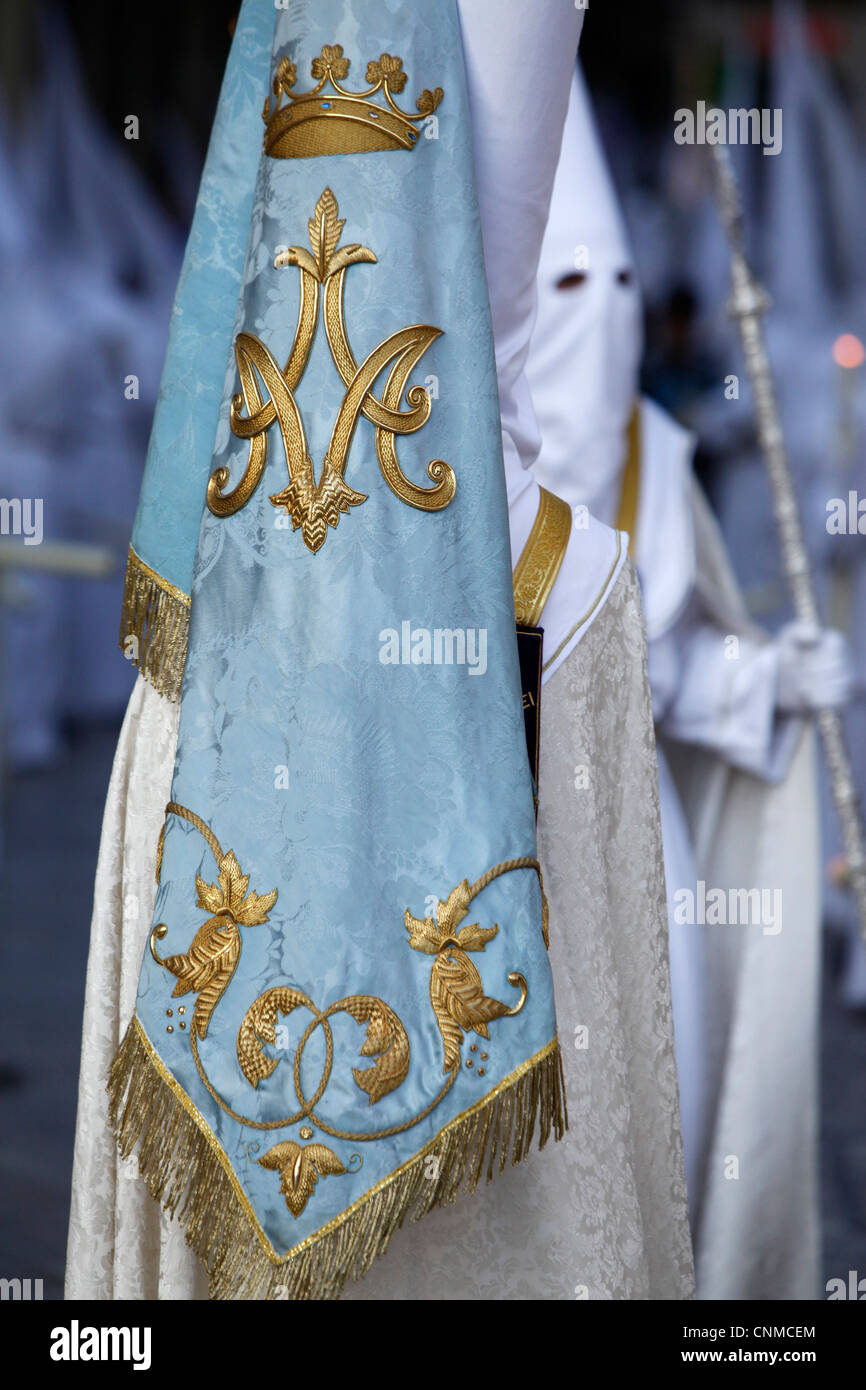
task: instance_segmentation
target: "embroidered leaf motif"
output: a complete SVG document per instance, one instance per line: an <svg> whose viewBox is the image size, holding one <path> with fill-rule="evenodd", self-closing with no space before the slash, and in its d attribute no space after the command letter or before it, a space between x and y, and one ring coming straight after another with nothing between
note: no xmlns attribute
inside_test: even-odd
<svg viewBox="0 0 866 1390"><path fill-rule="evenodd" d="M468 883L465 879L449 895L446 901L437 903L435 924L431 918L420 919L413 916L407 908L404 914L404 923L409 933L409 944L414 949L433 954L439 950L450 936L456 938L456 929L467 914L470 900ZM483 949L484 942L496 934L497 928L483 929L477 927L464 929L462 936L468 933L467 940L472 944L466 945L461 938L460 944L465 949ZM479 944L474 944L477 938Z"/></svg>
<svg viewBox="0 0 866 1390"><path fill-rule="evenodd" d="M178 978L172 997L182 996L191 991L196 992L198 996L193 1014L193 1026L199 1038L205 1037L212 1012L230 981L238 963L241 947L240 934L237 925L221 916L209 919L198 931L187 953L165 958L163 965Z"/></svg>
<svg viewBox="0 0 866 1390"><path fill-rule="evenodd" d="M444 975L440 963L442 958L438 956L432 967L430 982L430 998L437 1024L439 1028L444 1047L444 1061L443 1070L446 1074L459 1066L463 1036L462 1030L452 1015L447 1004L447 971Z"/></svg>
<svg viewBox="0 0 866 1390"><path fill-rule="evenodd" d="M474 964L462 950L451 949L438 955L431 971L430 991L431 1001L445 1048L444 1071L448 1072L459 1065L463 1032L473 1031L485 1038L489 1037L487 1023L491 1020L508 1014L509 1006L485 995L480 975Z"/></svg>
<svg viewBox="0 0 866 1390"><path fill-rule="evenodd" d="M320 241L318 228L314 236L311 231L311 243L314 247L315 255L301 247L291 246L282 251L275 257L274 264L275 268L295 266L315 280L321 282L354 264L365 263L377 263L377 258L373 252L359 243L349 244L341 248L333 250L323 264L319 258ZM314 225L311 221L308 225L313 229ZM345 221L340 221L339 226L343 226Z"/></svg>
<svg viewBox="0 0 866 1390"><path fill-rule="evenodd" d="M241 925L250 926L264 924L268 919L269 912L276 902L277 889L263 895L258 895L254 890L249 894L235 915L237 922Z"/></svg>
<svg viewBox="0 0 866 1390"><path fill-rule="evenodd" d="M359 243L353 243L336 250L330 259L327 266L327 275L331 276L353 264L366 263L377 263L377 258L373 252Z"/></svg>
<svg viewBox="0 0 866 1390"><path fill-rule="evenodd" d="M380 999L372 996L354 996L342 1001L339 1007L360 1022L368 1022L366 1037L360 1050L362 1056L377 1057L375 1064L367 1069L353 1068L353 1076L357 1085L368 1094L370 1103L374 1104L402 1084L408 1073L410 1058L410 1043L403 1024L394 1011Z"/></svg>
<svg viewBox="0 0 866 1390"><path fill-rule="evenodd" d="M437 109L443 98L444 92L441 87L437 87L433 92L428 89L424 89L417 101L417 109L422 115L426 115L430 114Z"/></svg>
<svg viewBox="0 0 866 1390"><path fill-rule="evenodd" d="M404 923L409 934L409 944L413 949L436 956L431 970L430 987L431 1002L444 1045L444 1072L448 1072L459 1066L463 1033L473 1030L484 1038L489 1036L487 1023L492 1019L508 1015L511 1011L508 1006L484 994L480 974L466 953L470 951L483 951L487 943L497 935L498 926L484 927L472 922L461 928L460 924L467 915L471 899L468 881L464 880L436 907L436 920L415 918L407 908L404 914Z"/></svg>
<svg viewBox="0 0 866 1390"><path fill-rule="evenodd" d="M312 276L313 280L319 280L319 265L309 251L304 248L292 246L281 252L275 257L274 264L275 268L284 268L293 265Z"/></svg>
<svg viewBox="0 0 866 1390"><path fill-rule="evenodd" d="M346 220L339 218L336 198L330 188L325 188L316 205L313 218L309 220L308 226L311 248L317 264L320 280L325 278L327 266L336 248Z"/></svg>
<svg viewBox="0 0 866 1390"><path fill-rule="evenodd" d="M201 877L197 875L196 882L198 896L197 905L208 911L227 914L239 924L249 926L262 924L268 920L268 914L276 901L277 889L260 897L254 890L247 895L249 876L243 874L233 851L229 851L219 862L219 886L205 883Z"/></svg>
<svg viewBox="0 0 866 1390"><path fill-rule="evenodd" d="M280 1059L268 1057L263 1050L263 1044L276 1045L276 1022L277 1014L287 1015L300 1004L313 1008L310 1000L301 991L281 986L268 990L256 999L246 1012L238 1032L236 1047L238 1063L248 1082L256 1089L260 1081L270 1076L279 1064Z"/></svg>
<svg viewBox="0 0 866 1390"><path fill-rule="evenodd" d="M438 924L443 938L454 934L458 925L467 915L469 903L469 889L467 880L463 880L449 895L446 901L438 903L436 915Z"/></svg>
<svg viewBox="0 0 866 1390"><path fill-rule="evenodd" d="M172 997L194 992L198 995L193 1015L193 1026L198 1037L204 1040L212 1013L234 974L241 952L240 926L252 926L265 923L277 897L277 890L261 896L253 890L248 893L249 877L243 873L232 850L218 861L218 885L206 883L201 876L196 876L197 906L215 914L199 928L187 953L165 958L161 963L178 978Z"/></svg>
<svg viewBox="0 0 866 1390"><path fill-rule="evenodd" d="M273 1147L258 1160L261 1167L280 1172L280 1189L284 1196L289 1210L296 1219L301 1214L314 1190L319 1177L343 1174L348 1171L333 1150L320 1143L302 1146L293 1141L285 1141Z"/></svg>
<svg viewBox="0 0 866 1390"><path fill-rule="evenodd" d="M313 58L311 66L311 74L318 81L324 79L329 73L338 80L344 79L348 72L350 64L349 60L343 57L343 47L339 45L324 45L320 56Z"/></svg>
<svg viewBox="0 0 866 1390"><path fill-rule="evenodd" d="M484 950L486 943L497 935L498 931L497 924L487 929L476 924L471 924L457 931L456 938L462 950Z"/></svg>
<svg viewBox="0 0 866 1390"><path fill-rule="evenodd" d="M221 888L215 885L206 883L198 874L196 878L197 898L197 906L213 913L217 912L224 906L224 896Z"/></svg>
<svg viewBox="0 0 866 1390"><path fill-rule="evenodd" d="M306 545L314 553L320 549L326 538L328 526L336 527L341 514L348 513L350 507L359 505L367 499L367 495L354 490L345 482L340 473L334 470L326 455L319 483L314 484L312 462L307 456L303 470L299 470L285 489L269 497L274 506L284 506L291 518L293 531L300 527Z"/></svg>
<svg viewBox="0 0 866 1390"><path fill-rule="evenodd" d="M409 934L409 945L415 950L435 955L438 951L441 944L441 935L434 919L430 918L415 918L407 908L404 913L404 923Z"/></svg>
<svg viewBox="0 0 866 1390"><path fill-rule="evenodd" d="M405 86L407 79L407 74L402 71L402 58L382 52L378 61L373 60L368 63L366 78L368 83L373 84L381 81L387 83L392 91L399 94Z"/></svg>

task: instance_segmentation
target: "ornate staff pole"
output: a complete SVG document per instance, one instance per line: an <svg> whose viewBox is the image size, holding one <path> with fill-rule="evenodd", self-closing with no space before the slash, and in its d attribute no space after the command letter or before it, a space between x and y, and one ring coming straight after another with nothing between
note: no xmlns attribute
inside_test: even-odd
<svg viewBox="0 0 866 1390"><path fill-rule="evenodd" d="M761 319L773 303L750 269L744 253L744 229L739 193L726 146L711 146L721 215L730 245L732 290L727 309L739 326L747 371L754 388L758 434L768 473L784 571L798 621L817 625L820 619L801 522L798 501L786 450ZM866 942L866 841L840 713L824 708L816 716L830 777L833 797L842 830L847 866L847 880L856 897L862 935Z"/></svg>

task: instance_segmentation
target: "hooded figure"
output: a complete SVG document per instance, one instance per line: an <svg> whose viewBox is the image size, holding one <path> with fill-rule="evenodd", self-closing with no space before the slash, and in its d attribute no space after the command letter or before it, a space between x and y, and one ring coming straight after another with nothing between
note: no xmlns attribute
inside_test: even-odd
<svg viewBox="0 0 866 1390"><path fill-rule="evenodd" d="M775 4L771 74L771 105L784 110L785 138L783 157L764 161L768 212L764 236L764 280L774 303L767 320L768 345L777 375L779 399L788 450L803 501L806 542L815 567L822 612L848 636L853 648L857 692L845 714L847 741L862 806L866 803L866 549L850 520L830 519L853 490L859 500L866 491L866 378L860 345L866 340L866 279L861 248L866 217L866 160L843 93L799 0ZM842 998L853 1007L866 1007L866 955L856 901L831 870L825 884L824 921L844 934L846 946L841 985ZM826 862L845 855L827 774L822 777L822 825Z"/></svg>
<svg viewBox="0 0 866 1390"><path fill-rule="evenodd" d="M541 28L524 6L493 0L376 4L301 0L288 12L247 0L238 22L183 274L128 575L126 623L135 624L140 670L115 762L97 876L86 1002L66 1296L189 1298L215 1296L413 1298L690 1298L692 1281L672 1034L655 764L637 586L621 534L541 491L531 472L539 438L523 371L533 323L537 266L580 27L580 12L568 6ZM300 317L292 271L310 280L346 274L345 324L358 347L415 318L443 328L424 387L404 381L420 450L444 440L427 478L456 485L438 513L399 501L407 483L386 448L378 480L370 419L402 425L401 392L377 384L355 433L342 508L313 530L302 484L309 458L272 494L290 446L305 420L311 438L331 420L334 367L320 339L306 368L290 351L292 325L309 332L318 293L310 282ZM356 90L355 62L393 46L368 65L368 84L426 81L426 133L385 154L378 124L360 150L333 94L302 107L309 78ZM412 630L394 668L362 642L385 597L402 613L463 611L488 628L486 672L425 669L423 630ZM545 955L520 676L524 707L542 706L538 844L550 909L550 956ZM326 286L328 342L350 383L342 308ZM100 1094L112 1055L110 1124L137 1165L118 1162ZM520 672L514 634L515 603L536 663ZM494 1175L490 1188L451 1207L460 1187ZM535 1122L560 1142L530 1153ZM330 200L307 206L327 180L347 231ZM293 527L272 519L275 506L295 510ZM287 768L272 766L285 727ZM270 428L270 456L250 447ZM273 1113L296 1093L300 1113ZM451 875L445 900L432 883Z"/></svg>
<svg viewBox="0 0 866 1390"><path fill-rule="evenodd" d="M0 228L3 302L9 329L0 352L0 409L8 446L0 470L3 495L14 496L25 477L27 493L44 501L44 531L50 541L103 543L123 555L126 525L140 485L150 415L154 405L179 248L174 235L129 160L126 146L117 149L90 109L69 27L58 12L38 25L43 55L41 87L13 145L5 121L0 121L0 196L5 210ZM47 765L59 754L63 719L115 717L128 700L132 672L115 658L111 618L122 592L122 567L106 580L25 573L16 578L17 603L3 614L10 670L16 670L8 701L9 757L21 765ZM7 249L15 218L21 230Z"/></svg>
<svg viewBox="0 0 866 1390"><path fill-rule="evenodd" d="M712 517L691 473L692 438L648 399L639 399L640 299L631 255L582 77L574 81L539 272L539 312L527 370L544 443L534 470L541 484L628 532L644 598L650 679L659 745L659 773L670 924L671 970L685 1150L700 1296L794 1298L816 1295L818 1249L816 1147L819 905L817 808L811 734L801 715L821 704L842 702L849 688L848 660L839 634L804 631L793 623L771 642L750 623Z"/></svg>

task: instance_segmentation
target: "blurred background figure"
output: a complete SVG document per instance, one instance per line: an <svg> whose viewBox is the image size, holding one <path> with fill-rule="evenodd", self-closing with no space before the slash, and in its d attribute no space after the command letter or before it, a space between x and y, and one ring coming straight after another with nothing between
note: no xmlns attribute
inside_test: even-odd
<svg viewBox="0 0 866 1390"><path fill-rule="evenodd" d="M831 499L864 495L866 403L866 267L861 253L866 216L863 95L857 74L866 48L865 17L853 6L806 6L798 0L777 0L763 9L739 8L712 16L702 6L692 10L678 33L676 65L684 76L672 107L694 107L698 98L722 108L774 108L782 111L782 152L762 158L754 146L731 147L731 157L745 203L749 255L774 303L765 325L789 455L794 467L807 542L825 621L847 634L855 661L855 692L844 716L862 802L866 796L866 634L864 601L865 531L829 529ZM607 106L615 173L623 173L623 197L647 308L647 350L642 377L648 392L697 433L697 471L709 494L751 614L773 632L791 618L762 460L754 436L753 398L733 324L727 319L728 253L713 193L708 149L674 144L665 134L641 141L620 108ZM866 1009L866 956L860 939L852 897L844 890L839 829L822 766L823 906L833 943L841 998L853 1008ZM696 45L705 61L686 61Z"/></svg>
<svg viewBox="0 0 866 1390"><path fill-rule="evenodd" d="M0 956L0 1103L3 1107L4 1239L0 1265L11 1277L42 1277L46 1298L61 1295L83 987L94 858L110 764L134 673L117 648L124 565L165 349L171 303L228 42L231 4L192 5L186 14L170 13L181 61L164 62L166 5L127 11L120 26L115 5L98 1L87 7L0 0L0 559L0 841L8 913L23 891L31 902L27 935L16 947L7 938ZM34 1029L35 996L51 1028Z"/></svg>
<svg viewBox="0 0 866 1390"><path fill-rule="evenodd" d="M34 27L39 61L37 85L20 94L17 119L5 112L0 127L0 181L5 188L0 283L6 328L0 348L0 413L5 424L0 483L2 496L41 499L44 539L101 543L117 556L116 574L103 582L43 575L18 576L5 610L5 662L16 678L7 685L6 739L9 761L16 767L46 766L58 757L65 720L115 717L129 695L131 672L115 653L122 566L164 353L168 316L182 248L180 237L116 137L106 133L86 96L73 39L61 12L45 10Z"/></svg>
<svg viewBox="0 0 866 1390"><path fill-rule="evenodd" d="M847 635L854 662L854 688L843 715L862 806L866 797L866 663L864 659L865 533L851 514L866 494L866 367L866 274L861 251L866 220L863 137L864 99L859 75L866 51L866 18L854 5L817 6L779 0L770 7L689 8L674 42L672 95L664 117L703 98L708 106L780 109L784 130L781 153L764 158L754 146L732 147L730 153L746 207L747 252L775 302L765 324L787 446L795 477L823 620ZM622 96L627 83L600 59L600 45L587 43L583 52L597 81L605 135L620 184L646 304L647 351L642 374L644 388L697 434L696 470L710 497L751 616L774 633L791 620L765 472L755 436L753 399L735 327L727 318L728 252L713 193L709 150L675 145L659 120L647 139L642 102ZM819 762L824 950L822 1149L824 1275L857 1262L847 1236L864 1237L862 1104L844 1077L864 1060L863 1010L866 1005L866 962L853 897L845 888L841 838L824 765ZM834 523L844 500L847 524Z"/></svg>
<svg viewBox="0 0 866 1390"><path fill-rule="evenodd" d="M690 471L694 438L651 401L637 397L641 346L640 299L631 255L580 71L574 85L539 272L539 309L528 372L544 443L534 471L550 490L629 532L641 582L648 641L648 665L659 744L659 778L670 922L671 972L682 1116L700 1291L707 1297L814 1297L819 1273L817 1099L820 898L814 746L800 717L818 707L843 703L850 691L850 664L839 633L805 634L789 623L770 641L750 621L705 499ZM697 906L704 893L755 889L763 895L760 913L707 915Z"/></svg>
<svg viewBox="0 0 866 1390"><path fill-rule="evenodd" d="M78 1052L94 865L108 772L133 672L116 647L123 568L163 356L170 306L238 0L157 1L120 12L112 0L88 4L0 1L0 499L42 499L43 548L56 541L95 544L116 558L114 575L99 581L11 566L0 551L2 742L5 752L5 906L28 896L27 932L6 936L0 957L0 1103L4 1108L0 1162L10 1219L0 1259L0 1275L45 1277L45 1296L58 1297L62 1286ZM734 328L727 319L728 253L713 196L709 151L673 140L675 111L707 105L783 108L782 153L764 158L754 145L731 150L747 210L748 253L777 302L766 326L825 622L848 633L854 656L856 690L844 714L862 792L866 792L866 547L863 532L828 530L828 502L866 495L866 265L863 260L866 12L855 0L813 4L660 0L624 26L619 6L589 7L581 50L635 261L627 341L637 361L641 313L645 346L639 388L668 414L643 406L646 439L655 424L681 460L696 436L694 467L712 506L751 618L773 633L790 620L763 465L755 444L753 402ZM837 825L824 785L821 845L825 980L821 1054L813 1040L810 1066L821 1064L823 1270L817 1289L861 1263L866 1233L866 1123L861 1091L866 1052L866 964L844 875ZM52 1026L34 1027L34 981L40 1013ZM0 542L23 549L24 535L8 534Z"/></svg>

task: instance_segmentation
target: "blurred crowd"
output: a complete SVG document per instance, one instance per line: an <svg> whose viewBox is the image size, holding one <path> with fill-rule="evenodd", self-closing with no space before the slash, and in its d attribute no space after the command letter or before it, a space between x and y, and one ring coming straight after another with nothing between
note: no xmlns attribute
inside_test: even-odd
<svg viewBox="0 0 866 1390"><path fill-rule="evenodd" d="M728 147L744 205L747 255L773 302L765 326L788 454L792 464L823 621L848 635L855 667L856 690L844 716L861 802L866 803L866 264L862 252L866 219L866 157L859 89L849 81L866 46L866 23L858 9L808 7L795 1L763 10L732 6L705 19L708 31L725 32L711 88L698 93L721 110L763 108L782 112L782 155L763 154L756 144ZM756 438L753 395L735 326L726 312L730 286L730 254L715 194L710 148L674 143L672 126L642 130L625 104L605 96L601 114L613 171L619 184L647 311L642 379L645 391L696 433L696 470L710 497L752 617L774 632L792 617L764 464ZM860 945L853 899L845 887L839 830L825 773L822 792L825 923L845 940L842 993L853 1006L866 1007L866 954ZM691 94L681 89L673 106L687 106ZM844 501L847 524L839 529L840 501ZM856 505L863 501L862 524L856 530ZM701 57L692 50L695 71L701 71ZM689 22L700 30L700 15L693 12Z"/></svg>
<svg viewBox="0 0 866 1390"><path fill-rule="evenodd" d="M165 348L171 304L185 233L169 220L117 136L106 129L88 97L73 36L59 11L50 11L39 25L39 80L14 112L0 102L0 290L4 327L0 345L0 495L8 499L42 499L43 546L62 541L98 547L112 556L112 575L99 579L76 577L76 551L62 550L59 569L41 573L31 545L26 569L5 563L2 570L5 755L14 768L45 766L62 753L62 730L69 719L117 716L127 699L133 676L116 651L123 568Z"/></svg>

